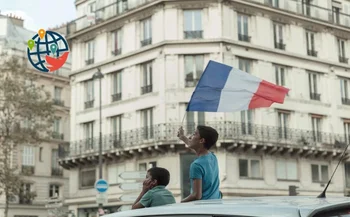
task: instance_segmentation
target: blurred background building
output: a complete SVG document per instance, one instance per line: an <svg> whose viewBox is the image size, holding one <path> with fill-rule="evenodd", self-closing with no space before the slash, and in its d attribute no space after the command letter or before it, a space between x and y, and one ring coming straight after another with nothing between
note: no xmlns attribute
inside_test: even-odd
<svg viewBox="0 0 350 217"><path fill-rule="evenodd" d="M72 51L71 95L71 143L61 145L60 165L70 171L69 196L66 203L76 216L93 217L97 212L95 182L98 178L99 111L102 110L103 155L103 177L109 182L108 201L104 206L112 212L129 208L139 192L136 187L135 193L120 190L120 184L126 182L118 175L125 171L138 171L157 166L168 168L171 173L171 182L168 187L174 194L178 201L189 194L189 164L195 158L176 137L178 129L182 124L190 135L198 124L211 125L219 131L220 138L214 151L219 158L221 189L225 197L240 196L288 195L289 185L298 186L298 195L317 195L321 193L332 173L350 137L350 76L349 72L350 38L350 2L346 0L282 0L190 0L186 1L148 0L122 0L118 1L96 0L76 0L77 19L67 25L67 35ZM220 113L184 112L196 84L209 60L222 62L269 81L292 89L283 104L275 104L270 108L230 113ZM342 163L330 184L327 195L347 195L350 188L350 163ZM103 75L101 89L98 79L92 79L99 68ZM100 105L100 92L103 97Z"/></svg>
<svg viewBox="0 0 350 217"><path fill-rule="evenodd" d="M29 192L37 194L35 198L29 198L24 194L17 197L10 201L9 216L23 217L28 216L36 217L53 216L53 213L48 213L47 204L50 199L55 198L62 201L69 191L68 186L69 171L65 171L58 163L58 144L70 140L70 130L69 132L70 119L69 112L71 100L70 85L68 75L70 68L70 61L68 61L63 68L53 73L40 73L31 69L39 78L34 85L44 86L46 91L50 92L54 103L55 111L55 116L52 139L42 143L37 146L28 146L24 144L18 148L14 155L13 162L15 166L16 164L23 175L24 182L21 190L24 192ZM18 57L19 58L27 58L27 41L38 33L25 29L23 25L24 20L13 15L6 16L0 14L0 53ZM5 199L3 194L0 198L0 216L3 216ZM67 206L63 205L59 210L68 211Z"/></svg>

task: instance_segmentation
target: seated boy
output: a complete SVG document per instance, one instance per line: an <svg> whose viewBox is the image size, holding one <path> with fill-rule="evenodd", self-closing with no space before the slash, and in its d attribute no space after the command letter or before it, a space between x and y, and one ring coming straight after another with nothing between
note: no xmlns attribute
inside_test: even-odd
<svg viewBox="0 0 350 217"><path fill-rule="evenodd" d="M158 206L175 203L175 199L171 192L164 188L169 184L170 176L169 171L163 168L157 167L153 167L147 171L147 176L143 183L143 188L140 194L132 206L132 209L136 209L148 207L153 207Z"/></svg>

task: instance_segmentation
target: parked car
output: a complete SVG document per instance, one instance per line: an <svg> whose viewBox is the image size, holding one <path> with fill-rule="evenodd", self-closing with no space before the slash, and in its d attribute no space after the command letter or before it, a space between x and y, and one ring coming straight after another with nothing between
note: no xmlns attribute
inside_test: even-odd
<svg viewBox="0 0 350 217"><path fill-rule="evenodd" d="M298 196L283 196L281 197L241 197L229 199L195 201L187 203L180 203L156 207L131 210L104 215L104 217L149 217L153 216L162 217L350 217L350 198L346 197L336 197L322 198Z"/></svg>

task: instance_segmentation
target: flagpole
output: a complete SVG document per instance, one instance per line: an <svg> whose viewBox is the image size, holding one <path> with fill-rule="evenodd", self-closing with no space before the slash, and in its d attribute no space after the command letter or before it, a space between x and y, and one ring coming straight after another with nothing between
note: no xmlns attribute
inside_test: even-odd
<svg viewBox="0 0 350 217"><path fill-rule="evenodd" d="M182 120L181 125L182 127L183 125L184 119L185 119L187 111L186 113L185 111L185 113Z"/></svg>

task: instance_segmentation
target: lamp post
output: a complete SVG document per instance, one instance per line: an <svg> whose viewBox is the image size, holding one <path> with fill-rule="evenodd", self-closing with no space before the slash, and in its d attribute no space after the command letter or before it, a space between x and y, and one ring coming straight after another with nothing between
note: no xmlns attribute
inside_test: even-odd
<svg viewBox="0 0 350 217"><path fill-rule="evenodd" d="M101 72L100 68L98 68L98 71L93 75L92 79L99 79L99 120L100 124L99 131L99 179L100 179L104 178L102 176L102 87L101 83L102 79L104 76ZM99 208L101 209L103 208L103 204L99 204Z"/></svg>

